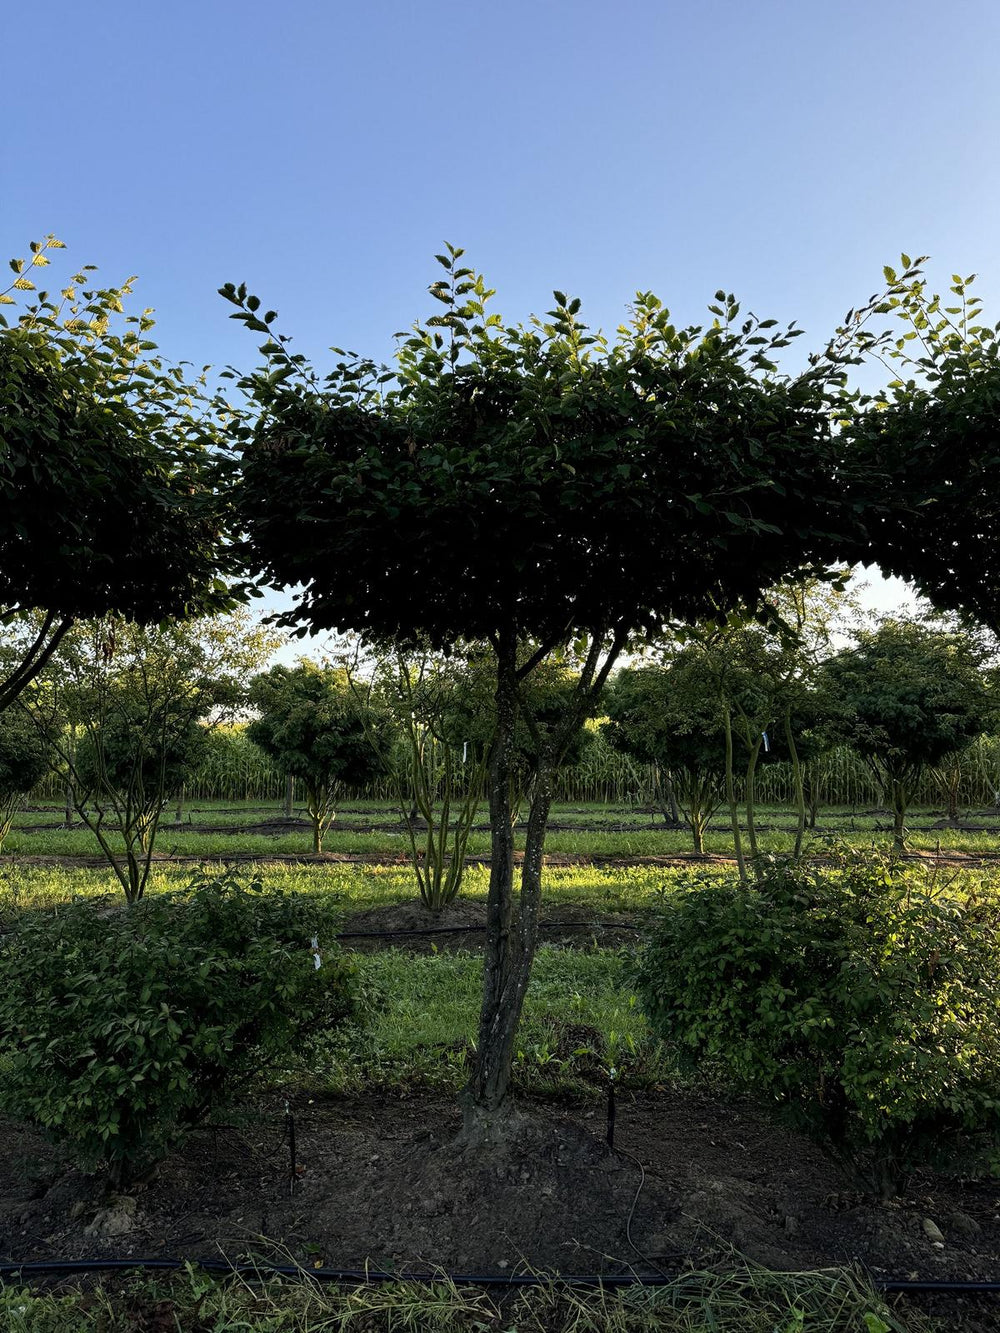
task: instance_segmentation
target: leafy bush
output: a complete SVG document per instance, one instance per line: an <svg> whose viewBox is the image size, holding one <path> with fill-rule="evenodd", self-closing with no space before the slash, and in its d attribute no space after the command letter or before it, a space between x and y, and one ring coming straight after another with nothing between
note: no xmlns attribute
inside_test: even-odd
<svg viewBox="0 0 1000 1333"><path fill-rule="evenodd" d="M1000 1075L1000 984L996 972L1000 911L995 903L951 896L874 855L839 860L831 871L774 861L749 885L704 877L674 897L640 963L637 986L654 1029L695 1066L708 1058L741 1083L797 1109L811 1127L842 1150L873 1149L878 1180L885 1188L907 1160L948 1132L996 1130Z"/></svg>
<svg viewBox="0 0 1000 1333"><path fill-rule="evenodd" d="M227 875L197 880L186 890L121 909L76 902L56 913L25 913L17 929L0 942L0 1056L5 1066L0 1109L43 1127L89 1170L106 1163L113 1183L120 1185L162 1157L193 1123L277 1058L285 1059L307 1031L342 1019L350 1009L350 972L335 949L323 944L321 968L315 968L309 940L319 927L318 910L308 898L262 890L258 882L243 885Z"/></svg>
<svg viewBox="0 0 1000 1333"><path fill-rule="evenodd" d="M24 797L45 775L49 768L49 745L27 716L12 709L0 711L0 847L8 834L15 814Z"/></svg>

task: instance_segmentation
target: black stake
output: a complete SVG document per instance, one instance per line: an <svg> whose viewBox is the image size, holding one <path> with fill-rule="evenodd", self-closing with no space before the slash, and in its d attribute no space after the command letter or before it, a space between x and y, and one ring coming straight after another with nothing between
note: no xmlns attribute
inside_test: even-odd
<svg viewBox="0 0 1000 1333"><path fill-rule="evenodd" d="M294 1194L297 1178L296 1143L294 1117L291 1112L287 1101L285 1107L285 1127L289 1145L289 1161L290 1165L289 1184L289 1193Z"/></svg>
<svg viewBox="0 0 1000 1333"><path fill-rule="evenodd" d="M614 1073L609 1076L607 1107L607 1132L606 1137L609 1148L614 1149L616 1107Z"/></svg>

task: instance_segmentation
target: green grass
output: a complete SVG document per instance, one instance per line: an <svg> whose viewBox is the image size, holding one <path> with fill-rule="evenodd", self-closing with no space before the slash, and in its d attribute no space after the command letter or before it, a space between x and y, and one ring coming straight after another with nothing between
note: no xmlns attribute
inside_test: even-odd
<svg viewBox="0 0 1000 1333"><path fill-rule="evenodd" d="M572 1289L555 1282L501 1296L470 1287L459 1288L445 1278L429 1284L398 1282L362 1287L320 1286L310 1280L218 1281L193 1266L166 1279L137 1278L116 1289L100 1287L50 1294L15 1288L0 1289L0 1317L5 1333L133 1333L140 1329L174 1330L178 1333L383 1333L918 1333L944 1327L890 1308L863 1280L846 1270L777 1274L734 1258L730 1273L687 1273L666 1287L607 1290Z"/></svg>
<svg viewBox="0 0 1000 1333"><path fill-rule="evenodd" d="M306 829L292 827L273 836L253 831L256 823L280 820L281 810L264 805L197 801L185 809L193 824L174 825L172 809L167 811L157 841L158 854L225 858L238 854L310 856L311 836ZM664 829L659 814L629 806L556 806L546 844L548 854L622 858L689 855L693 847L688 831ZM332 853L392 858L408 855L408 842L396 806L386 802L345 804L325 840L323 849ZM95 839L85 827L67 830L59 826L61 811L53 802L20 813L2 851L7 855L91 857L101 855ZM1000 815L978 812L963 816L963 823L985 827L971 830L933 829L940 810L913 810L909 822L912 849L1000 853L1000 834L985 830L1000 823ZM820 819L821 828L859 846L891 844L890 815L839 808L823 809ZM761 807L758 811L760 849L766 852L789 851L794 837L794 812L788 807ZM720 810L706 836L706 851L716 855L732 856L733 846L727 816ZM470 855L489 853L489 833L482 820L469 839ZM516 830L516 843L523 847L523 829ZM387 826L372 830L373 823Z"/></svg>
<svg viewBox="0 0 1000 1333"><path fill-rule="evenodd" d="M337 1093L375 1087L432 1086L457 1090L466 1079L465 1055L475 1040L482 984L482 960L466 952L411 956L395 949L355 956L361 998L358 1021L315 1043L309 1058L310 1076L317 1090ZM634 1087L669 1078L676 1072L660 1044L653 1038L628 983L631 959L625 951L598 949L584 951L544 945L538 951L519 1032L515 1066L515 1083L524 1090L557 1095L595 1093L606 1085L607 1069L615 1067L619 1080Z"/></svg>
<svg viewBox="0 0 1000 1333"><path fill-rule="evenodd" d="M241 868L239 872L244 879L258 878L265 887L327 896L343 914L416 899L417 885L409 865L301 864L267 862ZM582 866L546 867L543 877L545 911L555 917L561 904L590 907L598 917L602 912L640 912L652 910L687 871L657 866L606 867ZM75 866L39 866L12 861L0 865L0 913L21 908L51 907L76 897L123 896L110 869ZM172 864L155 866L146 893L153 894L177 889L189 883L198 867ZM468 867L463 882L462 898L485 899L488 887L488 867L477 865Z"/></svg>

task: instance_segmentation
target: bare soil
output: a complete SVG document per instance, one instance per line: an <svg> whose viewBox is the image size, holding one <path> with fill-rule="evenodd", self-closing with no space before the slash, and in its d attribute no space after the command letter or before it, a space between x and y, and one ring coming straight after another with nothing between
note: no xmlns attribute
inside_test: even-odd
<svg viewBox="0 0 1000 1333"><path fill-rule="evenodd" d="M678 1088L622 1096L614 1152L605 1143L604 1105L523 1104L522 1127L500 1150L456 1148L459 1118L454 1100L430 1094L390 1100L383 1095L294 1104L299 1169L292 1184L281 1104L244 1116L240 1126L200 1130L124 1203L106 1204L101 1181L67 1167L39 1134L8 1122L0 1124L0 1259L6 1261L143 1256L256 1258L342 1268L447 1269L454 1272L512 1272L524 1267L563 1273L660 1271L727 1261L733 1247L755 1261L786 1271L859 1262L879 1277L969 1280L1000 1277L1000 1182L948 1178L926 1168L890 1204L882 1203L808 1139L775 1123L750 1102Z"/></svg>
<svg viewBox="0 0 1000 1333"><path fill-rule="evenodd" d="M418 898L407 902L395 902L347 915L342 922L338 938L346 940L352 950L368 952L384 948L405 948L408 952L422 953L480 949L485 940L486 904L484 899L468 899L460 897L438 912L432 914ZM624 913L596 912L588 906L565 904L552 907L547 917L538 923L541 941L569 946L590 947L596 943L608 947L629 943L637 943L648 935L648 921Z"/></svg>

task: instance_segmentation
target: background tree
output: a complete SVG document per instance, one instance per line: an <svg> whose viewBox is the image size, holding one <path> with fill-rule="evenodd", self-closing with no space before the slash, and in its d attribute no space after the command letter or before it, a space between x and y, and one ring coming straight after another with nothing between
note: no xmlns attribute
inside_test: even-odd
<svg viewBox="0 0 1000 1333"><path fill-rule="evenodd" d="M842 735L871 768L891 804L894 817L894 843L899 850L904 846L906 811L915 788L925 770L968 748L989 728L996 710L984 680L982 651L968 634L946 632L913 622L885 620L875 631L861 632L857 646L837 654L825 665L824 676L841 716Z"/></svg>
<svg viewBox="0 0 1000 1333"><path fill-rule="evenodd" d="M49 771L49 748L46 740L22 713L9 709L0 713L0 848L9 833L15 814L27 795Z"/></svg>
<svg viewBox="0 0 1000 1333"><path fill-rule="evenodd" d="M590 332L578 319L580 303L556 292L554 310L525 326L507 326L486 308L491 292L449 246L442 279L430 288L443 310L402 342L394 369L346 355L323 381L271 333L275 317L241 286L221 289L249 330L265 334L263 368L242 381L259 411L254 426L237 429L244 451L239 506L248 537L245 558L268 583L303 587L287 623L314 630L335 628L403 647L419 638L442 650L468 639L490 642L494 660L494 732L488 778L492 846L482 1009L473 1072L464 1098L466 1135L487 1137L500 1128L506 1113L515 1036L537 941L543 851L555 769L632 635L758 600L759 592L802 565L827 566L836 536L856 535L858 512L843 505L843 462L827 409L842 383L842 366L828 357L795 379L778 375L773 359L795 334L750 316L739 323L736 299L719 292L711 328L678 328L655 295L641 292L615 342ZM521 701L524 682L552 651L573 643L582 669L561 718L543 732ZM511 810L517 716L537 735L536 762L517 897Z"/></svg>
<svg viewBox="0 0 1000 1333"><path fill-rule="evenodd" d="M248 727L248 736L285 772L301 782L312 827L314 853L321 853L324 834L333 820L345 787L361 787L382 772L380 759L368 736L371 728L380 726L378 718L363 718L359 700L352 691L346 670L302 660L294 667L276 666L253 681L248 701L260 714Z"/></svg>
<svg viewBox="0 0 1000 1333"><path fill-rule="evenodd" d="M422 903L436 913L453 901L461 887L469 837L481 806L487 757L493 741L494 670L488 647L464 644L448 655L427 649L381 655L367 687L362 686L355 664L350 668L353 689L367 703L373 698L392 715L402 759L394 763L383 753L384 766L394 777L400 810L407 831ZM576 687L576 677L566 655L539 664L525 682L514 737L515 762L511 769L510 817L514 826L534 780L538 739L561 714ZM582 762L593 735L581 724L557 766L561 769Z"/></svg>
<svg viewBox="0 0 1000 1333"><path fill-rule="evenodd" d="M857 611L857 599L844 591L849 569L828 570L826 579L807 578L787 579L767 592L765 602L768 614L757 623L745 607L721 623L690 627L685 635L701 646L707 668L714 677L722 714L726 756L726 789L737 861L743 878L746 874L736 799L733 766L734 738L740 742L746 755L744 786L747 838L752 858L759 852L756 834L756 774L762 755L773 762L783 756L791 764L797 813L794 854L800 856L806 823L805 770L799 748L800 727L818 725L815 711L821 700L815 689L818 673L835 635ZM819 752L820 732L804 742L806 751Z"/></svg>
<svg viewBox="0 0 1000 1333"><path fill-rule="evenodd" d="M614 749L669 774L683 816L691 830L695 853L704 854L704 835L711 817L724 801L725 747L721 709L713 675L700 648L683 648L661 665L646 665L619 672L606 696L605 707L609 720L603 729Z"/></svg>
<svg viewBox="0 0 1000 1333"><path fill-rule="evenodd" d="M206 724L227 720L246 698L245 681L269 658L276 645L276 635L263 630L248 612L241 610L224 616L145 627L113 616L78 624L64 638L60 653L22 697L21 709L41 734L51 737L54 763L69 775L74 810L95 836L131 904L142 897L150 871L157 833L167 799L204 757Z"/></svg>
<svg viewBox="0 0 1000 1333"><path fill-rule="evenodd" d="M796 758L800 766L801 797L804 811L800 811L800 824L805 814L804 827L815 830L820 806L826 792L827 770L824 762L842 741L834 703L822 685L823 662L818 662L816 675L795 697L788 715L788 722L793 735ZM784 747L783 757L788 758L787 743L782 747L779 740L779 754ZM801 843L803 829L797 832L797 851Z"/></svg>
<svg viewBox="0 0 1000 1333"><path fill-rule="evenodd" d="M488 745L461 705L464 662L425 650L389 653L379 659L366 688L354 673L348 676L363 718L370 719L366 732L384 771L391 775L402 819L406 829L421 901L430 912L438 913L455 900L461 888L469 838L481 804ZM392 727L375 728L373 704L392 720Z"/></svg>
<svg viewBox="0 0 1000 1333"><path fill-rule="evenodd" d="M219 576L229 557L220 539L225 514L219 488L223 459L209 447L220 438L214 412L199 383L157 358L148 334L154 322L150 311L123 314L134 278L117 288L91 288L86 268L72 277L56 299L36 290L33 276L50 264L48 252L63 247L53 236L32 244L30 258L10 260L17 277L0 298L0 305L14 307L27 293L32 303L9 319L0 312L0 623L37 610L33 634L24 639L22 656L0 677L0 709L7 707L46 664L75 620L118 613L143 624L234 604Z"/></svg>

